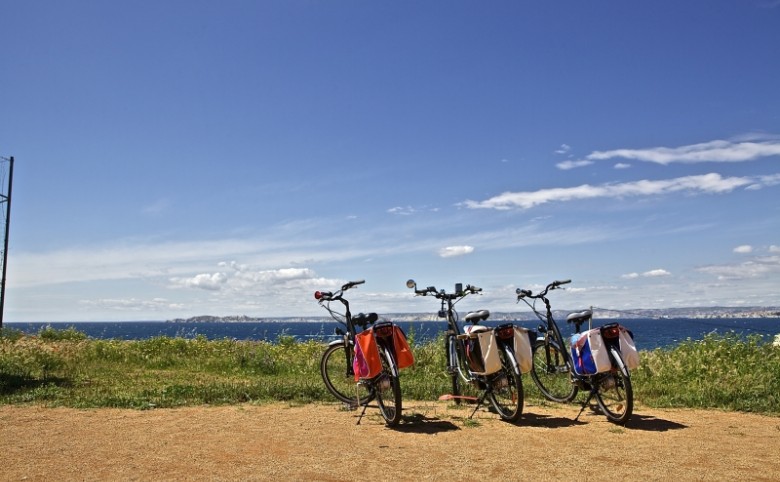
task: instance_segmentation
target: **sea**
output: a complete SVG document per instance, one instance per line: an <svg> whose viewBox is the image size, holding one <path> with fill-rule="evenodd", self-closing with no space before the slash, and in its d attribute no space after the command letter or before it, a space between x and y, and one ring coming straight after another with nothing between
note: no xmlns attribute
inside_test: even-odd
<svg viewBox="0 0 780 482"><path fill-rule="evenodd" d="M140 340L163 336L189 338L202 336L208 339L260 340L274 342L282 336L290 336L300 341L313 340L326 342L338 338L334 330L342 325L334 321L312 322L261 321L257 322L182 322L160 321L125 321L121 322L65 322L33 323L5 322L4 327L19 330L28 334L37 334L42 328L63 329L74 328L91 338L102 339ZM637 348L641 350L652 350L656 348L671 348L687 340L702 340L708 333L724 334L732 332L739 336L758 335L771 342L780 332L780 318L676 318L672 319L632 319L621 323L633 332ZM414 343L424 343L435 339L441 331L446 329L446 322L432 321L396 322L412 338ZM538 322L516 320L515 324L537 330ZM485 325L492 326L503 323L486 321ZM561 326L564 336L568 334L565 326Z"/></svg>

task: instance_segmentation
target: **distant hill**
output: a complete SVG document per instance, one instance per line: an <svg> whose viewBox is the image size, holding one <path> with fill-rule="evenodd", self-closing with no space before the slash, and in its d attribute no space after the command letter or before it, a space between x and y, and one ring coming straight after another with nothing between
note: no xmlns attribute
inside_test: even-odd
<svg viewBox="0 0 780 482"><path fill-rule="evenodd" d="M644 309L622 310L610 310L599 308L593 308L595 318L599 319L680 318L708 319L715 318L780 318L780 307L708 307L702 308ZM213 322L232 323L255 322L324 322L331 321L330 317L325 316L303 317L254 317L245 315L223 316L202 315L184 319L178 318L167 321L173 323L190 323ZM444 321L431 313L389 313L379 315L383 318L395 321ZM492 312L490 319L496 321L529 321L537 319L533 312ZM556 320L564 319L572 311L556 310L552 313Z"/></svg>

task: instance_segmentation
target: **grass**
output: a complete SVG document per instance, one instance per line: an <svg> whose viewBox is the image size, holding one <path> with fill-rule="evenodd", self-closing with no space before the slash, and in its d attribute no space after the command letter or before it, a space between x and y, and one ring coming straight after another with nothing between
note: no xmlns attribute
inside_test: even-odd
<svg viewBox="0 0 780 482"><path fill-rule="evenodd" d="M35 404L81 408L112 407L144 409L210 404L215 405L285 401L294 404L332 400L320 378L319 361L324 348L319 342L296 342L292 337L282 336L273 343L260 341L208 340L204 337L188 338L159 337L132 341L90 339L74 329L60 330L45 328L35 336L26 336L14 330L0 330L0 404ZM758 337L743 338L729 335L709 335L700 341L687 341L672 349L641 352L641 364L632 374L635 399L644 406L710 408L780 415L780 349ZM405 399L430 400L450 391L450 383L444 368L443 339L414 346L416 365L402 371L401 383ZM528 375L523 377L526 397L538 403L545 403Z"/></svg>

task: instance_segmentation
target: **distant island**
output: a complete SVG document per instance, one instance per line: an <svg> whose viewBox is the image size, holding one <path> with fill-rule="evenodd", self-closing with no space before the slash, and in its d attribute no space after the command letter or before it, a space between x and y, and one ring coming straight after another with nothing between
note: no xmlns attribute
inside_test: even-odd
<svg viewBox="0 0 780 482"><path fill-rule="evenodd" d="M644 318L661 319L684 319L751 318L780 318L780 307L708 307L704 308L639 309L627 310L610 310L599 308L593 308L595 319L640 319ZM170 323L202 323L206 322L231 323L260 322L304 322L319 323L332 321L332 318L324 316L298 317L256 317L244 315L222 316L202 315L188 318L177 318L166 321ZM424 313L396 313L380 314L380 317L390 320L410 322L443 321L434 314L428 312ZM492 312L490 319L494 321L528 321L537 319L533 312ZM553 314L556 320L565 318L571 311L555 310Z"/></svg>

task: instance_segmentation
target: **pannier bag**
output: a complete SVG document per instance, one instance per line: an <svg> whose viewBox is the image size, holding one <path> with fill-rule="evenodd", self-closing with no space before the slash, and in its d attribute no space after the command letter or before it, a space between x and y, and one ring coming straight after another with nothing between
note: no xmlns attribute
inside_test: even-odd
<svg viewBox="0 0 780 482"><path fill-rule="evenodd" d="M393 343L397 367L401 369L408 367L414 364L414 356L406 338L405 334L401 328L393 324Z"/></svg>
<svg viewBox="0 0 780 482"><path fill-rule="evenodd" d="M470 370L475 374L480 375L487 375L498 372L501 368L501 364L498 351L499 347L493 330L478 326L476 330L472 330L468 333L468 337L465 341L466 355Z"/></svg>
<svg viewBox="0 0 780 482"><path fill-rule="evenodd" d="M353 368L355 381L372 378L378 375L382 369L380 355L373 330L367 330L356 335L355 340L355 355L353 361Z"/></svg>
<svg viewBox="0 0 780 482"><path fill-rule="evenodd" d="M414 357L405 335L400 327L390 323L376 325L369 330L364 331L356 335L355 356L353 362L353 370L355 374L355 380L372 378L378 375L382 369L381 358L377 343L377 336L392 338L392 343L396 364L399 369L409 367L414 363Z"/></svg>
<svg viewBox="0 0 780 482"><path fill-rule="evenodd" d="M601 333L600 328L596 328L577 334L572 335L571 342L571 353L574 365L575 372L581 375L589 375L609 371L612 367L608 352L608 348L604 342Z"/></svg>
<svg viewBox="0 0 780 482"><path fill-rule="evenodd" d="M634 342L632 333L624 327L620 325L619 343L621 355L626 366L629 370L633 370L639 366L639 355Z"/></svg>
<svg viewBox="0 0 780 482"><path fill-rule="evenodd" d="M514 326L515 333L514 340L514 352L517 363L521 373L525 374L531 371L533 366L532 343L531 337L535 336L535 332L523 327Z"/></svg>

